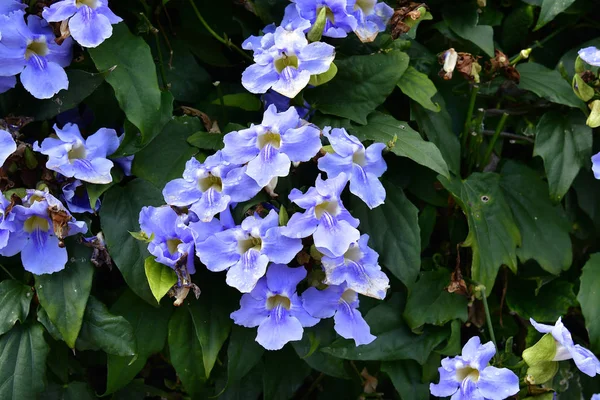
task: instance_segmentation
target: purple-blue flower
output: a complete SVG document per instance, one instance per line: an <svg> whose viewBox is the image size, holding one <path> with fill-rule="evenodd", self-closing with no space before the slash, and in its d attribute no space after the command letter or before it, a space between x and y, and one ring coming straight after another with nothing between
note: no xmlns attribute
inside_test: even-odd
<svg viewBox="0 0 600 400"><path fill-rule="evenodd" d="M360 222L353 218L341 202L340 195L347 182L347 176L343 172L337 177L325 180L319 176L314 187L309 188L304 195L298 189L294 189L290 192L289 199L307 211L303 213L294 213L286 226L282 228L282 235L294 238L302 238L313 235L314 243L317 249L324 254L331 257L343 256L349 248L352 243L359 240L360 234L356 228Z"/></svg>
<svg viewBox="0 0 600 400"><path fill-rule="evenodd" d="M120 143L116 131L112 129L102 128L85 139L82 136L77 125L67 124L60 130L57 125L53 126L58 138L52 137L44 139L40 146L36 141L33 146L33 150L49 156L46 167L67 177L73 177L89 183L100 184L112 183L111 170L114 164L107 157L116 151Z"/></svg>
<svg viewBox="0 0 600 400"><path fill-rule="evenodd" d="M310 327L316 325L320 320L309 315L302 305L301 299L296 292L296 285L306 277L306 271L303 267L291 268L281 264L272 264L268 269L265 277L261 278L251 292L243 295L240 301L240 309L230 314L236 324L250 328L258 326L256 341L267 350L280 350L287 342L301 340L303 333L303 327Z"/></svg>
<svg viewBox="0 0 600 400"><path fill-rule="evenodd" d="M596 179L600 179L600 153L598 153L591 157L592 163L592 170Z"/></svg>
<svg viewBox="0 0 600 400"><path fill-rule="evenodd" d="M22 11L26 9L27 5L23 4L21 1L17 0L0 0L0 15L5 15L15 11Z"/></svg>
<svg viewBox="0 0 600 400"><path fill-rule="evenodd" d="M453 400L479 400L488 399L499 400L507 398L519 392L519 377L509 369L488 366L489 362L494 355L496 351L492 341L482 345L478 336L471 338L465 345L460 356L444 358L441 362L441 368L439 368L440 380L438 384L430 384L430 393L437 397L449 397Z"/></svg>
<svg viewBox="0 0 600 400"><path fill-rule="evenodd" d="M384 299L389 285L389 279L378 264L378 254L367 245L369 239L369 235L363 234L358 241L351 244L349 248L342 256L336 257L323 256L321 260L326 276L323 283L330 285L339 285L346 284L347 288L363 295L379 299Z"/></svg>
<svg viewBox="0 0 600 400"><path fill-rule="evenodd" d="M17 82L16 77L17 76L0 76L0 94L5 92L15 87Z"/></svg>
<svg viewBox="0 0 600 400"><path fill-rule="evenodd" d="M303 247L300 239L292 239L281 235L278 225L278 214L272 209L264 219L257 214L247 217L241 225L215 234L202 243L197 245L196 250L199 258L211 271L216 272L228 269L226 283L243 293L247 293L254 289L258 280L264 276L269 262L285 264L291 261Z"/></svg>
<svg viewBox="0 0 600 400"><path fill-rule="evenodd" d="M73 213L94 213L99 210L101 203L99 199L97 199L93 209L91 206L89 195L85 185L79 180L77 179L68 183L62 187L63 197L69 211Z"/></svg>
<svg viewBox="0 0 600 400"><path fill-rule="evenodd" d="M354 136L349 135L344 128L334 129L327 127L323 129L324 135L328 138L335 153L328 153L318 161L319 169L327 173L328 177L332 178L344 173L350 181L350 192L362 199L371 209L383 204L386 196L385 190L378 178L386 171L387 166L382 156L382 152L386 145L382 143L373 143L367 148Z"/></svg>
<svg viewBox="0 0 600 400"><path fill-rule="evenodd" d="M54 273L64 269L68 258L67 250L59 244L61 238L87 232L87 227L84 221L76 221L62 205L60 201L47 192L28 190L27 195L23 200L23 205L14 206L8 216L8 220L12 225L7 244L4 248L0 249L0 255L9 257L21 252L21 258L24 269L37 275ZM65 213L70 219L65 226L53 224L51 212Z"/></svg>
<svg viewBox="0 0 600 400"><path fill-rule="evenodd" d="M47 22L34 15L29 15L25 24L24 13L20 10L7 15L0 15L0 76L8 77L20 74L21 81L26 90L30 92L34 97L41 99L50 98L61 90L68 88L69 84L67 76L63 68L71 64L72 54L72 40L68 38L60 45L56 44L52 29Z"/></svg>
<svg viewBox="0 0 600 400"><path fill-rule="evenodd" d="M10 231L10 222L7 221L7 214L6 210L10 203L0 191L0 251L7 245Z"/></svg>
<svg viewBox="0 0 600 400"><path fill-rule="evenodd" d="M263 102L265 111L271 105L275 105L277 112L283 112L289 109L293 100L272 90L268 90L261 98ZM307 119L311 111L310 106L305 100L302 106L296 105L294 107L298 114L301 119Z"/></svg>
<svg viewBox="0 0 600 400"><path fill-rule="evenodd" d="M279 113L273 104L265 111L262 123L243 130L228 133L224 138L225 147L222 151L224 158L230 162L243 163L248 163L246 172L259 186L264 187L274 178L288 176L291 162L303 162L308 161L318 153L321 148L320 133L319 129L300 120L299 116L295 108L291 107L286 111Z"/></svg>
<svg viewBox="0 0 600 400"><path fill-rule="evenodd" d="M590 400L600 400L600 394L594 394L591 398Z"/></svg>
<svg viewBox="0 0 600 400"><path fill-rule="evenodd" d="M51 5L51 7L45 7L42 13L43 18L50 22L60 22L68 20L68 27L71 35L81 46L91 48L96 47L112 35L112 24L117 24L123 20L114 14L108 7L107 1L103 0L61 0Z"/></svg>
<svg viewBox="0 0 600 400"><path fill-rule="evenodd" d="M0 129L0 169L8 158L17 148L16 143L14 139L10 133L6 131Z"/></svg>
<svg viewBox="0 0 600 400"><path fill-rule="evenodd" d="M590 65L595 66L600 66L600 50L594 46L581 49L578 52L580 58L584 61Z"/></svg>
<svg viewBox="0 0 600 400"><path fill-rule="evenodd" d="M346 37L348 33L353 31L357 28L358 22L355 16L348 12L348 0L297 0L286 8L286 17L283 21L293 21L297 18L308 20L311 25L315 23L322 8L326 8L326 17L325 26L323 30L323 36L335 38L341 38Z"/></svg>
<svg viewBox="0 0 600 400"><path fill-rule="evenodd" d="M556 341L557 349L553 361L560 361L572 359L580 370L584 373L592 377L600 373L600 362L596 356L589 350L579 345L574 344L572 337L569 331L564 325L560 316L554 326L550 325L541 324L530 318L530 322L538 332L546 334L550 333Z"/></svg>
<svg viewBox="0 0 600 400"><path fill-rule="evenodd" d="M334 317L334 328L337 333L344 338L354 340L357 346L371 343L377 338L370 333L370 328L358 310L359 302L357 293L343 285L338 286L330 286L323 290L317 290L314 286L308 289L301 295L303 306L308 313L312 316L319 319Z"/></svg>
<svg viewBox="0 0 600 400"><path fill-rule="evenodd" d="M362 42L372 42L376 37L379 32L385 31L387 24L395 11L384 2L377 2L377 0L348 0L348 4L347 9L348 13L354 16L358 22L357 26L354 31Z"/></svg>
<svg viewBox="0 0 600 400"><path fill-rule="evenodd" d="M170 181L162 191L166 204L182 207L189 207L199 217L201 221L208 222L217 214L227 209L228 205L233 202L240 202L248 200L253 197L260 191L261 187L257 185L255 181L246 174L246 167L242 167L238 163L234 164L225 161L222 152L219 151L213 155L207 157L204 163L200 163L197 159L193 158L187 162L182 178Z"/></svg>
<svg viewBox="0 0 600 400"><path fill-rule="evenodd" d="M246 43L245 48L254 50L254 64L248 67L242 74L242 84L249 91L253 93L264 93L271 89L290 98L294 98L309 82L310 76L326 72L329 68L335 56L335 48L329 44L318 42L308 43L302 28L287 30L282 27L277 27L274 33L267 33L260 39L260 48L256 39Z"/></svg>

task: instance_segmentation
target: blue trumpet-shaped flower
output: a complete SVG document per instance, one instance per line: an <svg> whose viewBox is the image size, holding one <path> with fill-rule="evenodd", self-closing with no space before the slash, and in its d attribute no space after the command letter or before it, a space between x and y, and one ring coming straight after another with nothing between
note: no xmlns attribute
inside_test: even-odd
<svg viewBox="0 0 600 400"><path fill-rule="evenodd" d="M44 139L41 146L35 142L33 149L49 157L46 167L68 177L74 177L83 181L96 184L106 184L112 182L111 170L114 164L107 157L116 151L120 143L116 131L112 129L102 128L86 139L82 137L77 125L67 123L61 130L55 124L54 129L58 138L51 137Z"/></svg>
<svg viewBox="0 0 600 400"><path fill-rule="evenodd" d="M17 147L14 139L10 133L6 131L0 129L0 169L6 161L9 156L15 151Z"/></svg>
<svg viewBox="0 0 600 400"><path fill-rule="evenodd" d="M326 255L332 257L343 256L352 243L359 240L360 234L356 227L360 224L358 220L352 217L341 202L340 195L346 184L348 178L343 172L335 178L324 180L319 176L314 187L309 188L304 195L297 189L293 189L289 195L289 199L307 211L303 213L294 213L286 226L282 228L282 235L294 238L302 238L313 235L314 243L317 249Z"/></svg>
<svg viewBox="0 0 600 400"><path fill-rule="evenodd" d="M295 2L287 7L284 19L284 23L292 23L298 20L308 20L311 25L315 23L320 12L324 7L326 16L325 25L323 31L323 36L335 38L341 38L346 37L348 33L353 31L357 28L358 22L352 12L348 12L348 0L295 0Z"/></svg>
<svg viewBox="0 0 600 400"><path fill-rule="evenodd" d="M275 33L267 33L261 38L260 43L255 39L246 43L246 48L254 50L254 64L248 67L242 74L242 84L249 91L253 93L264 93L271 89L290 98L294 98L302 89L308 85L311 75L323 73L328 70L335 57L335 48L329 44L318 42L309 44L305 36L303 27L293 30L287 30L280 26L276 28Z"/></svg>
<svg viewBox="0 0 600 400"><path fill-rule="evenodd" d="M209 270L216 272L228 269L226 281L228 285L234 287L245 294L255 288L257 281L266 273L268 262L281 263L289 263L303 247L300 239L292 239L281 235L278 225L278 214L272 209L264 219L257 215L247 217L241 225L216 234L197 246L196 250L199 258L205 264Z"/></svg>
<svg viewBox="0 0 600 400"><path fill-rule="evenodd" d="M600 153L598 153L593 156L592 157L592 170L596 179L600 179Z"/></svg>
<svg viewBox="0 0 600 400"><path fill-rule="evenodd" d="M63 197L69 211L73 213L93 213L99 210L101 204L100 199L97 199L93 209L91 206L89 195L84 184L79 180L76 179L62 187Z"/></svg>
<svg viewBox="0 0 600 400"><path fill-rule="evenodd" d="M261 188L255 181L246 174L246 167L230 163L225 160L221 151L206 158L205 162L201 163L193 157L187 162L182 178L170 181L162 191L166 204L182 207L189 207L199 217L201 221L208 222L217 214L225 210L231 202L240 202L248 200L257 194Z"/></svg>
<svg viewBox="0 0 600 400"><path fill-rule="evenodd" d="M318 161L319 169L327 173L328 177L332 178L344 173L350 181L350 192L362 199L370 208L374 208L384 203L386 192L378 178L386 171L387 166L381 154L386 145L382 143L374 143L367 148L354 136L349 135L344 129L332 129L327 127L323 130L324 134L328 139L335 153L328 153Z"/></svg>
<svg viewBox="0 0 600 400"><path fill-rule="evenodd" d="M261 98L265 106L265 111L271 105L275 105L277 112L283 112L289 109L293 100L276 92L269 89ZM310 112L311 114L310 106L305 100L302 106L298 105L293 105L300 118L304 119L308 119Z"/></svg>
<svg viewBox="0 0 600 400"><path fill-rule="evenodd" d="M303 308L312 316L320 319L334 317L334 330L341 336L347 339L353 339L357 346L371 343L377 338L370 333L370 328L358 310L359 302L357 293L343 285L338 286L330 286L323 290L318 290L314 287L307 289L302 295Z"/></svg>
<svg viewBox="0 0 600 400"><path fill-rule="evenodd" d="M481 345L479 337L472 337L465 345L460 356L444 358L441 362L441 368L439 368L440 380L438 384L430 384L431 394L437 397L447 397L452 396L450 400L477 400L490 399L499 400L507 398L519 392L519 377L508 369L488 366L489 362L494 355L496 351L492 342Z"/></svg>
<svg viewBox="0 0 600 400"><path fill-rule="evenodd" d="M594 46L581 49L578 52L580 58L584 61L590 65L595 66L600 66L600 50Z"/></svg>
<svg viewBox="0 0 600 400"><path fill-rule="evenodd" d="M296 292L296 285L306 277L305 267L291 268L281 264L272 264L268 269L265 277L261 278L251 292L243 295L240 302L240 309L230 314L236 324L246 327L258 327L256 341L267 350L280 350L287 342L301 340L303 333L303 327L315 326L320 320L309 315L302 305L301 299Z"/></svg>
<svg viewBox="0 0 600 400"><path fill-rule="evenodd" d="M12 224L7 220L7 208L9 207L10 203L0 191L0 251L7 245L9 236L11 229Z"/></svg>
<svg viewBox="0 0 600 400"><path fill-rule="evenodd" d="M574 344L572 337L569 331L564 325L561 318L557 320L554 326L550 325L541 324L530 318L530 322L537 331L545 334L550 333L555 340L557 348L553 361L560 361L572 359L580 370L584 373L592 377L600 373L600 362L596 356L589 350L579 345Z"/></svg>
<svg viewBox="0 0 600 400"><path fill-rule="evenodd" d="M371 42L375 39L379 32L385 31L387 25L394 12L394 10L384 2L377 2L377 0L348 0L348 4L347 9L348 13L354 16L358 22L357 27L353 30L362 42Z"/></svg>
<svg viewBox="0 0 600 400"><path fill-rule="evenodd" d="M75 220L62 205L60 201L48 193L39 191L29 190L27 195L23 200L23 205L18 205L12 208L8 219L12 226L6 246L0 250L0 255L7 256L14 256L21 251L21 258L24 269L37 275L54 273L63 270L68 260L67 250L59 242L65 237L87 232L87 227L84 222ZM52 216L57 212L63 223L54 223Z"/></svg>
<svg viewBox="0 0 600 400"><path fill-rule="evenodd" d="M27 5L23 4L21 1L17 0L0 0L0 15L6 15L11 13L15 11L21 11L26 9Z"/></svg>
<svg viewBox="0 0 600 400"><path fill-rule="evenodd" d="M308 161L317 154L321 147L320 131L316 128L301 121L297 112L293 106L284 112L279 113L273 104L265 111L262 123L243 130L229 133L224 137L225 146L222 152L225 158L231 162L248 163L246 173L262 187L266 186L273 178L287 176L292 162L301 162Z"/></svg>
<svg viewBox="0 0 600 400"><path fill-rule="evenodd" d="M17 76L0 76L0 94L5 92L15 87L17 82L16 77Z"/></svg>
<svg viewBox="0 0 600 400"><path fill-rule="evenodd" d="M324 283L330 285L340 285L345 284L347 288L363 295L379 299L385 298L387 290L389 287L389 279L378 264L378 254L367 245L369 239L369 235L363 234L357 242L351 244L349 248L342 256L336 257L323 256L321 260L326 275Z"/></svg>
<svg viewBox="0 0 600 400"><path fill-rule="evenodd" d="M7 15L0 15L0 76L8 77L20 74L21 81L26 90L30 92L34 97L42 99L49 98L63 89L67 89L69 84L67 76L63 68L70 64L72 57L72 41L69 37L59 46L54 41L55 37L51 28L46 21L34 15L29 15L25 24L24 13L20 10Z"/></svg>
<svg viewBox="0 0 600 400"><path fill-rule="evenodd" d="M42 13L43 18L50 22L60 22L68 20L68 27L71 35L82 47L92 48L96 47L111 36L113 31L112 24L117 24L123 20L114 14L109 8L106 0L61 0L44 9Z"/></svg>

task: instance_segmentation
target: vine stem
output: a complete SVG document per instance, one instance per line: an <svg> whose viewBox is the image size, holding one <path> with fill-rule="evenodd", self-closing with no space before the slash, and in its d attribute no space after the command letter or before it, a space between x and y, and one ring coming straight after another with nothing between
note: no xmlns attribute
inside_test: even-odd
<svg viewBox="0 0 600 400"><path fill-rule="evenodd" d="M495 145L503 129L507 119L509 115L506 113L504 113L501 118L499 122L488 146L485 153L482 165L484 168L488 163L490 157L493 151Z"/></svg>
<svg viewBox="0 0 600 400"><path fill-rule="evenodd" d="M479 89L479 85L473 85L471 92L471 94L464 127L462 135L462 148L465 149L467 144L467 141L474 109L477 96Z"/></svg>
<svg viewBox="0 0 600 400"><path fill-rule="evenodd" d="M219 35L210 27L201 14L194 2L194 0L189 0L190 3L197 17L202 24L213 37L223 44L230 48L232 48L242 56L250 61L254 61L252 57L251 57L240 48L238 47L229 40L225 39Z"/></svg>
<svg viewBox="0 0 600 400"><path fill-rule="evenodd" d="M1 264L0 263L0 267L11 279L16 280L16 278Z"/></svg>
<svg viewBox="0 0 600 400"><path fill-rule="evenodd" d="M494 331L491 319L491 315L490 313L486 295L486 289L483 285L479 285L482 295L482 301L483 301L486 318L486 321L491 339L497 352L498 350Z"/></svg>

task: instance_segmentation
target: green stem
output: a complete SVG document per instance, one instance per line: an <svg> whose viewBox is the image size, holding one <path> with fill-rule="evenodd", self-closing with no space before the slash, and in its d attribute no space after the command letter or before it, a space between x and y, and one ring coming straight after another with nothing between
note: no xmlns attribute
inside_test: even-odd
<svg viewBox="0 0 600 400"><path fill-rule="evenodd" d="M315 380L311 385L306 393L302 398L302 400L308 400L313 391L318 387L318 385L325 376L324 372L323 374L322 372Z"/></svg>
<svg viewBox="0 0 600 400"><path fill-rule="evenodd" d="M0 263L0 267L11 279L16 280L16 278L1 264Z"/></svg>
<svg viewBox="0 0 600 400"><path fill-rule="evenodd" d="M491 339L496 349L497 352L498 350L495 335L491 319L491 315L490 313L486 295L486 290L484 286L480 285L481 293L482 295L482 299L484 306L486 318L486 321Z"/></svg>
<svg viewBox="0 0 600 400"><path fill-rule="evenodd" d="M245 52L230 41L225 39L219 35L210 27L201 14L194 2L194 0L189 0L190 3L197 17L202 24L213 37L223 44L239 53L243 57L253 62L253 58L251 57Z"/></svg>
<svg viewBox="0 0 600 400"><path fill-rule="evenodd" d="M462 135L462 149L466 149L467 142L470 129L471 125L471 121L472 117L478 92L479 92L479 85L473 85L471 92L470 100L464 127Z"/></svg>
<svg viewBox="0 0 600 400"><path fill-rule="evenodd" d="M484 169L487 165L490 157L493 151L495 145L505 125L507 119L509 115L506 113L504 113L501 118L497 126L493 136L486 150L483 161L482 166Z"/></svg>
<svg viewBox="0 0 600 400"><path fill-rule="evenodd" d="M472 125L473 129L467 135L471 136L468 141L467 166L467 174L470 175L472 171L474 165L477 165L479 158L480 151L479 151L481 143L483 141L481 132L483 120L485 116L485 111L482 107L477 110L477 115Z"/></svg>

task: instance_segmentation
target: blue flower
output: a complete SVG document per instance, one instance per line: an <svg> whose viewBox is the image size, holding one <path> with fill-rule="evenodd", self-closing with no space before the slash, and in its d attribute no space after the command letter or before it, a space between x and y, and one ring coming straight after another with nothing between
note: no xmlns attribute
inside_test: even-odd
<svg viewBox="0 0 600 400"><path fill-rule="evenodd" d="M101 203L98 198L93 209L92 209L88 192L86 188L80 180L76 179L62 187L63 196L68 209L73 213L86 213L84 212L94 213L99 210Z"/></svg>
<svg viewBox="0 0 600 400"><path fill-rule="evenodd" d="M5 92L15 87L17 82L16 77L17 76L0 76L0 94Z"/></svg>
<svg viewBox="0 0 600 400"><path fill-rule="evenodd" d="M18 11L22 11L26 9L27 5L23 4L21 1L17 0L0 0L0 15L6 15L12 13L10 12Z"/></svg>
<svg viewBox="0 0 600 400"><path fill-rule="evenodd" d="M242 296L240 303L240 309L230 314L236 324L249 328L258 326L256 341L267 350L280 350L287 342L301 340L303 333L303 327L315 326L320 320L309 315L303 307L300 298L296 292L296 285L306 277L305 267L291 268L281 264L272 264L268 269L265 277L261 278L251 292Z"/></svg>
<svg viewBox="0 0 600 400"><path fill-rule="evenodd" d="M187 207L199 217L201 221L208 222L217 214L225 210L231 202L240 202L248 200L256 195L262 189L246 173L246 167L230 163L224 160L222 151L206 158L205 162L201 163L193 157L187 162L182 178L169 181L162 192L166 203L179 207Z"/></svg>
<svg viewBox="0 0 600 400"><path fill-rule="evenodd" d="M383 2L378 3L377 0L348 0L347 12L355 17L358 22L358 24L354 31L362 42L372 42L376 37L379 32L385 31L387 24L395 11L392 8Z"/></svg>
<svg viewBox="0 0 600 400"><path fill-rule="evenodd" d="M12 224L7 220L7 208L9 207L10 203L0 191L0 251L7 245Z"/></svg>
<svg viewBox="0 0 600 400"><path fill-rule="evenodd" d="M72 41L69 37L59 46L54 41L55 37L51 28L46 21L34 15L29 15L26 24L24 20L24 13L20 10L7 15L0 15L0 76L8 77L21 74L21 81L26 90L30 92L34 97L41 99L50 98L61 90L68 88L69 84L67 76L63 68L71 64L72 54Z"/></svg>
<svg viewBox="0 0 600 400"><path fill-rule="evenodd" d="M265 273L269 262L286 264L292 260L303 247L300 239L293 239L282 236L278 224L278 214L272 209L264 219L257 214L247 217L241 225L216 234L197 246L196 250L199 258L211 271L216 272L228 269L226 280L228 285L234 287L243 293L248 293L255 287L257 282Z"/></svg>
<svg viewBox="0 0 600 400"><path fill-rule="evenodd" d="M294 98L309 82L311 75L323 73L328 70L335 56L335 48L329 44L318 42L308 44L302 28L290 31L278 26L274 33L268 33L263 36L258 47L256 40L252 41L253 45L255 63L247 68L242 75L242 84L249 91L253 93L265 93L269 88L289 98Z"/></svg>
<svg viewBox="0 0 600 400"><path fill-rule="evenodd" d="M289 109L293 100L276 92L272 90L268 90L261 98L265 106L265 110L271 105L275 106L278 112L283 112ZM297 105L293 106L301 119L307 119L311 111L310 106L305 100L302 106Z"/></svg>
<svg viewBox="0 0 600 400"><path fill-rule="evenodd" d="M62 205L60 201L47 192L28 190L27 195L23 200L23 205L18 205L12 208L8 218L12 225L7 245L0 250L0 255L11 257L21 252L21 259L24 269L37 275L54 273L64 269L68 258L67 250L59 243L65 237L87 232L87 227L84 222L75 220ZM64 224L53 222L52 215L59 215L62 219L66 219Z"/></svg>
<svg viewBox="0 0 600 400"><path fill-rule="evenodd" d="M324 180L319 176L314 187L309 188L304 195L298 189L294 189L290 192L289 199L307 211L303 213L294 213L286 226L282 228L282 234L287 237L298 238L308 237L312 234L316 248L327 256L334 257L343 256L351 244L359 240L360 234L356 228L360 222L351 216L341 202L340 195L346 184L348 178L343 172L335 178Z"/></svg>
<svg viewBox="0 0 600 400"><path fill-rule="evenodd" d="M46 167L67 177L74 177L88 183L101 184L107 184L112 182L111 170L114 164L107 156L114 153L120 144L116 131L112 129L102 128L85 139L81 136L78 126L73 124L67 124L60 130L57 125L53 126L58 138L51 137L44 139L41 145L34 143L33 150L49 156Z"/></svg>
<svg viewBox="0 0 600 400"><path fill-rule="evenodd" d="M600 66L600 50L593 46L585 48L579 50L578 53L580 58L584 61L590 65L595 66Z"/></svg>
<svg viewBox="0 0 600 400"><path fill-rule="evenodd" d="M0 129L0 169L11 154L16 151L17 147L14 139L10 133L6 131Z"/></svg>
<svg viewBox="0 0 600 400"><path fill-rule="evenodd" d="M297 112L293 106L284 112L278 113L275 106L271 104L265 112L262 123L243 130L229 133L224 137L225 146L222 152L227 161L241 163L248 163L246 173L262 187L266 186L273 178L288 176L291 162L307 162L321 150L320 130L301 121Z"/></svg>
<svg viewBox="0 0 600 400"><path fill-rule="evenodd" d="M123 20L114 14L108 7L106 0L63 0L55 3L50 7L45 7L42 13L43 18L50 22L60 22L68 20L68 27L71 35L81 46L91 48L96 47L112 35L112 24L117 24Z"/></svg>
<svg viewBox="0 0 600 400"><path fill-rule="evenodd" d="M343 285L338 286L330 286L323 290L318 290L314 287L307 289L302 295L303 308L312 316L319 319L334 317L334 328L337 333L344 338L354 340L357 346L371 343L377 338L370 333L370 328L358 310L359 302L357 293Z"/></svg>
<svg viewBox="0 0 600 400"><path fill-rule="evenodd" d="M326 8L326 20L323 32L323 36L335 38L341 38L346 37L348 33L355 30L358 24L357 18L347 11L348 7L348 0L295 0L295 4L289 5L286 9L287 20L285 17L283 21L293 21L297 18L308 20L311 25L314 24L322 8Z"/></svg>
<svg viewBox="0 0 600 400"><path fill-rule="evenodd" d="M600 400L600 394L594 394L590 400Z"/></svg>
<svg viewBox="0 0 600 400"><path fill-rule="evenodd" d="M439 368L440 380L438 384L430 384L430 393L437 397L447 397L452 396L452 400L477 400L490 399L499 400L507 398L519 392L519 378L510 369L487 366L496 351L492 342L481 345L479 337L472 337L465 345L462 350L462 355L451 358L444 358L441 362L441 368Z"/></svg>
<svg viewBox="0 0 600 400"><path fill-rule="evenodd" d="M328 285L339 285L346 284L347 288L363 295L379 299L385 298L387 290L389 287L389 279L378 264L378 254L367 245L369 239L369 235L363 234L357 242L351 244L349 249L341 256L337 257L332 257L324 256L321 260L326 275L324 283Z"/></svg>
<svg viewBox="0 0 600 400"><path fill-rule="evenodd" d="M600 153L595 154L597 155L592 156L592 170L596 179L600 179Z"/></svg>
<svg viewBox="0 0 600 400"><path fill-rule="evenodd" d="M344 172L348 176L350 183L350 192L362 199L371 209L383 204L386 196L385 190L379 179L388 167L382 157L382 152L386 145L382 143L373 143L366 150L362 143L354 136L350 136L344 129L332 129L327 127L323 130L324 134L328 139L335 153L327 154L318 161L319 169L327 173L328 177L335 177Z"/></svg>
<svg viewBox="0 0 600 400"><path fill-rule="evenodd" d="M541 324L530 318L530 322L537 331L545 334L550 333L556 341L557 349L553 361L560 361L572 359L580 370L584 373L592 377L600 373L600 362L596 356L589 350L579 345L575 345L571 335L562 322L561 317L557 320L554 326L550 325Z"/></svg>

